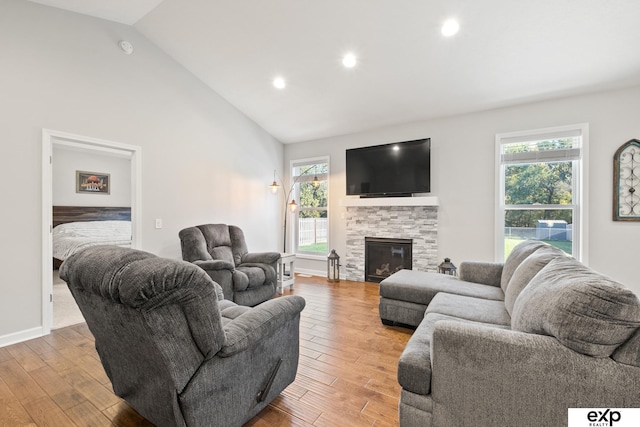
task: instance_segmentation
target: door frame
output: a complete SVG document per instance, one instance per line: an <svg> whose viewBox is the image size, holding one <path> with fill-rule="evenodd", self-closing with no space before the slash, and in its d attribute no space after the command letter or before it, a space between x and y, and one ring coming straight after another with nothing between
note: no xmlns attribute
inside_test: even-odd
<svg viewBox="0 0 640 427"><path fill-rule="evenodd" d="M42 291L42 335L48 335L51 330L53 315L52 236L53 162L53 151L54 145L77 148L98 154L114 154L123 155L130 158L131 168L131 211L132 233L132 247L140 249L141 245L141 202L142 198L141 187L142 178L141 165L142 148L138 146L47 129L42 129L42 136Z"/></svg>

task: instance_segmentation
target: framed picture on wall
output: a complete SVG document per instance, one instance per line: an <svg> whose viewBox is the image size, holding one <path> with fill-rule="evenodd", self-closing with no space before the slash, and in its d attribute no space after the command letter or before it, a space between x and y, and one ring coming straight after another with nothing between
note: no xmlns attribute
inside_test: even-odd
<svg viewBox="0 0 640 427"><path fill-rule="evenodd" d="M621 146L614 155L613 204L613 221L640 221L640 140L636 139L631 139Z"/></svg>
<svg viewBox="0 0 640 427"><path fill-rule="evenodd" d="M81 171L76 171L76 193L103 194L110 194L110 174Z"/></svg>

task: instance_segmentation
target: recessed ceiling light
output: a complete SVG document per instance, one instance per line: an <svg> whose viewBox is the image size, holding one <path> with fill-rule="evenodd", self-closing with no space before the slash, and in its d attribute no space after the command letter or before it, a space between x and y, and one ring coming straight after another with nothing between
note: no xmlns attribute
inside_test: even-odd
<svg viewBox="0 0 640 427"><path fill-rule="evenodd" d="M442 34L447 37L453 36L454 35L458 32L460 27L458 22L454 19L449 19L442 25L441 30Z"/></svg>
<svg viewBox="0 0 640 427"><path fill-rule="evenodd" d="M348 53L343 57L342 61L343 65L348 68L352 68L356 65L357 61L355 55L352 53Z"/></svg>
<svg viewBox="0 0 640 427"><path fill-rule="evenodd" d="M273 80L273 84L275 88L281 89L285 88L286 84L285 79L281 77L277 77Z"/></svg>

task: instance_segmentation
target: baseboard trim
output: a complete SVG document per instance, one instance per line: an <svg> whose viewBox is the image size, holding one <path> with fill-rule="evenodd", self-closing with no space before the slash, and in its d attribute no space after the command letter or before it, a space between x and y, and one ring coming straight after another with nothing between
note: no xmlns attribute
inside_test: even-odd
<svg viewBox="0 0 640 427"><path fill-rule="evenodd" d="M295 270L296 274L306 274L310 276L324 277L325 278L327 277L327 273L326 271L318 270L311 270L307 268L299 268L297 267L293 270ZM340 274L340 279L343 280L347 280L341 275Z"/></svg>
<svg viewBox="0 0 640 427"><path fill-rule="evenodd" d="M9 334L0 337L0 348L32 339L40 337L45 335L43 332L43 328L42 326L34 328L25 330Z"/></svg>

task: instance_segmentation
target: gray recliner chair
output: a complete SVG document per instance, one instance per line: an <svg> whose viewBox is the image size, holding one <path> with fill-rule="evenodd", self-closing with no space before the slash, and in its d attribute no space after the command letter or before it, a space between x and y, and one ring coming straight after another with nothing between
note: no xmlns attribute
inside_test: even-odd
<svg viewBox="0 0 640 427"><path fill-rule="evenodd" d="M206 224L183 229L179 233L183 260L191 262L205 270L210 277L222 287L225 298L235 302L240 305L253 306L272 298L275 294L277 289L276 267L281 253L275 252L249 253L242 230L237 226L222 224Z"/></svg>
<svg viewBox="0 0 640 427"><path fill-rule="evenodd" d="M295 379L299 355L299 320L306 301L298 296L287 296L273 299L253 308L238 305L223 298L221 289L203 270L188 262L161 258L146 252L113 246L95 246L75 253L62 264L60 275L67 283L95 339L96 349L115 392L143 416L157 426L240 426L258 413Z"/></svg>

